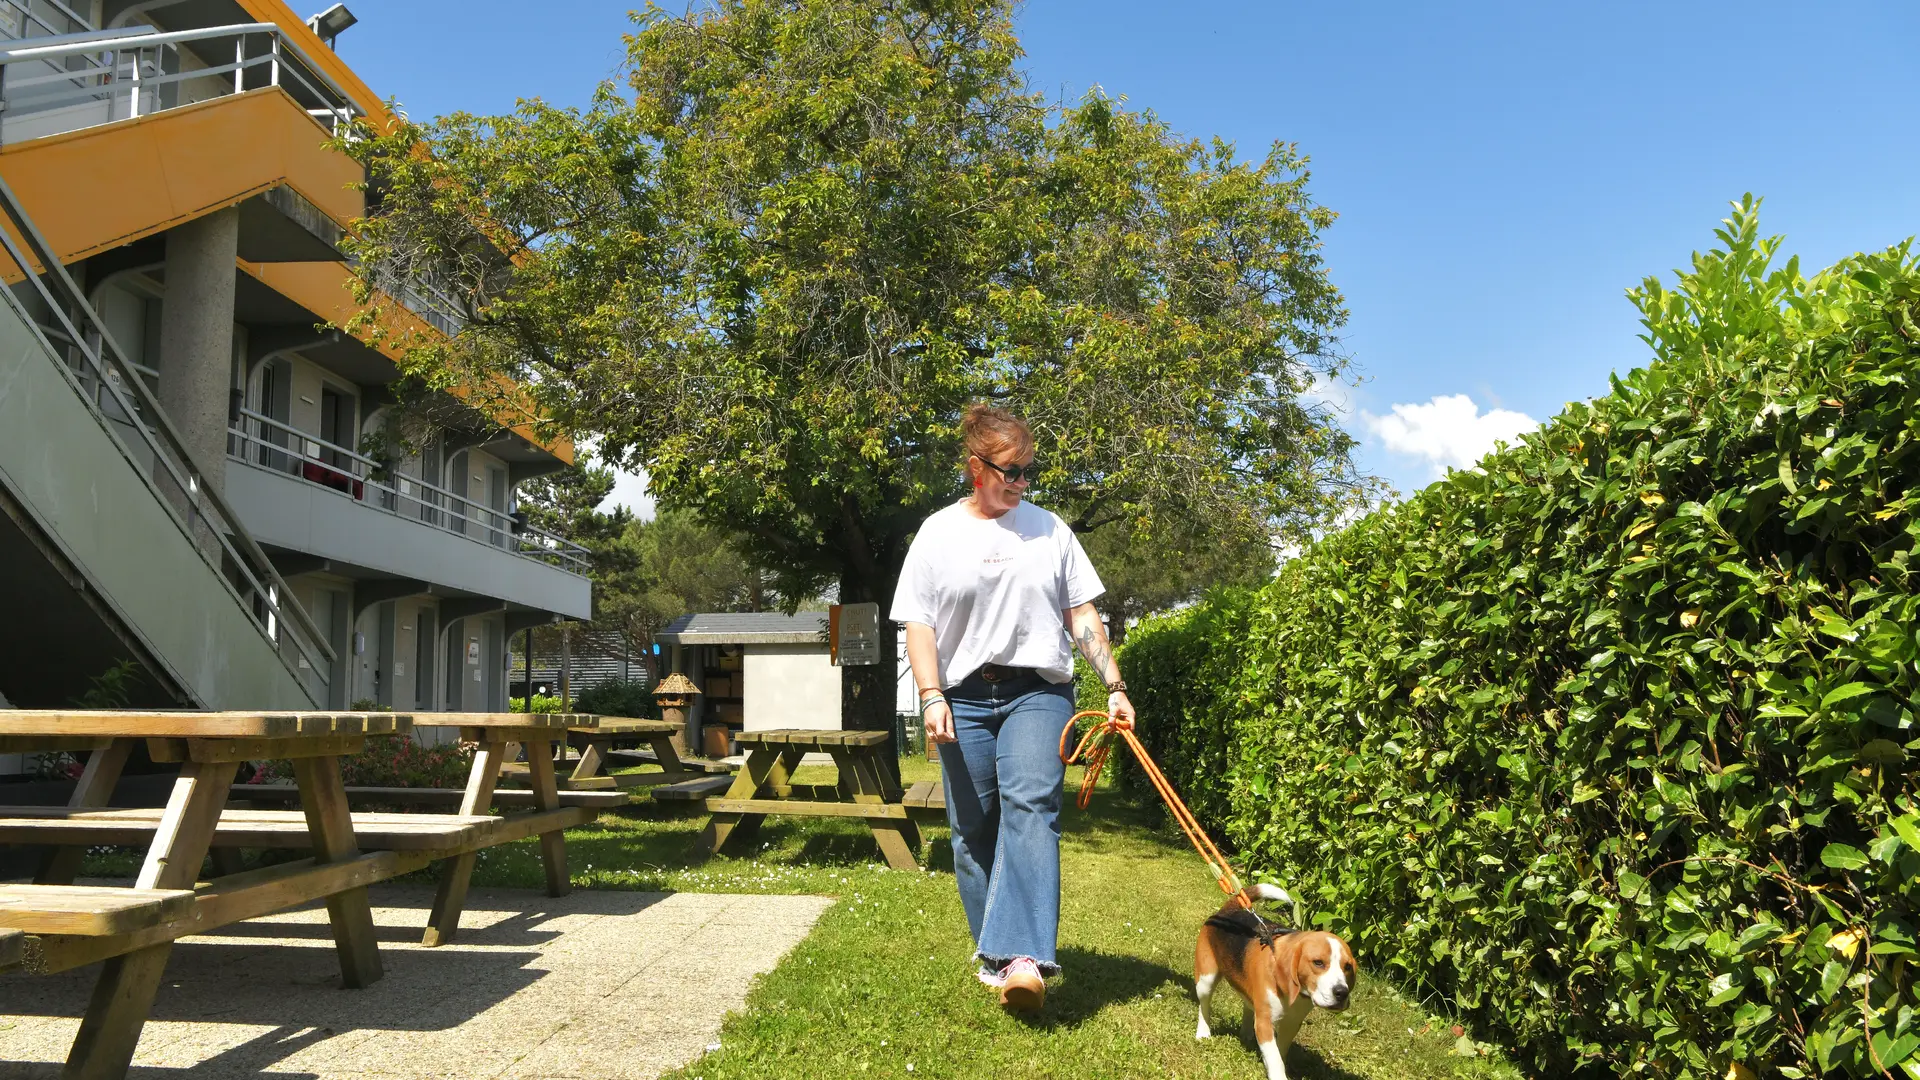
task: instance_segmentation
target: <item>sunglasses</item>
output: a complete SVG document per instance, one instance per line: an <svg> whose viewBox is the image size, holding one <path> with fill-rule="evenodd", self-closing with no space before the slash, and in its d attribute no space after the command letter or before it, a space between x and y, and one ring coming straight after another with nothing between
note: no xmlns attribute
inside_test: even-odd
<svg viewBox="0 0 1920 1080"><path fill-rule="evenodd" d="M1004 466L982 457L982 462L1000 474L1008 484L1020 483L1022 480L1037 481L1040 469L1038 461L1031 462L1023 466L1019 465Z"/></svg>

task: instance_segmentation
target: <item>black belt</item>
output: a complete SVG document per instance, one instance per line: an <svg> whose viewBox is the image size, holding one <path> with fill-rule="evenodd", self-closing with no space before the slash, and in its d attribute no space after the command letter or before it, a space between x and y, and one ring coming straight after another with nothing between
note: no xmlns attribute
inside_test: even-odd
<svg viewBox="0 0 1920 1080"><path fill-rule="evenodd" d="M982 665L976 673L985 681L992 683L1012 682L1024 678L1037 675L1036 669L1025 667L1012 667L988 663Z"/></svg>

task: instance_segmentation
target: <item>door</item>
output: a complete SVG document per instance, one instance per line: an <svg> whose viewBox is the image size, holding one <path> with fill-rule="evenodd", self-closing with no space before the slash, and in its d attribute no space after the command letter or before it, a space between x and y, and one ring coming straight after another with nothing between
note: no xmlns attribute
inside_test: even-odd
<svg viewBox="0 0 1920 1080"><path fill-rule="evenodd" d="M464 450L453 455L448 464L445 487L455 498L451 499L448 509L448 524L451 531L465 535L467 530L469 484L467 472L468 466L468 455Z"/></svg>
<svg viewBox="0 0 1920 1080"><path fill-rule="evenodd" d="M291 398L291 367L283 360L274 360L261 366L253 410L277 423L254 420L242 426L259 439L257 464L280 471L297 471L296 458L289 451L289 438L285 428L276 425L285 425L289 422Z"/></svg>
<svg viewBox="0 0 1920 1080"><path fill-rule="evenodd" d="M491 619L486 622L481 662L485 672L484 684L486 692L483 710L503 713L508 711L505 692L505 668L507 655L504 639L504 627L499 619Z"/></svg>
<svg viewBox="0 0 1920 1080"><path fill-rule="evenodd" d="M512 535L509 527L507 470L498 466L488 465L485 469L487 492L487 505L490 511L489 520L490 531L489 540L497 546L507 548L512 547Z"/></svg>
<svg viewBox="0 0 1920 1080"><path fill-rule="evenodd" d="M338 449L323 449L322 460L344 477L351 477L354 471L352 458L342 451L355 449L356 437L355 401L351 396L329 387L323 387L321 393L321 425L320 438Z"/></svg>
<svg viewBox="0 0 1920 1080"><path fill-rule="evenodd" d="M414 682L415 696L414 709L422 711L433 711L435 642L437 634L437 613L431 608L423 606L417 610L415 627L416 667Z"/></svg>

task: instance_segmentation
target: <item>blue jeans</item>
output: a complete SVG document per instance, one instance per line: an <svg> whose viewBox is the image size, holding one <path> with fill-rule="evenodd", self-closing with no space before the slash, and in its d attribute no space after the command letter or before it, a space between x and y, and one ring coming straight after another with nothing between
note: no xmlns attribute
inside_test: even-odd
<svg viewBox="0 0 1920 1080"><path fill-rule="evenodd" d="M975 674L945 692L953 713L956 742L939 745L958 888L976 947L976 958L996 971L1017 956L1031 957L1044 974L1060 971L1056 958L1060 895L1059 820L1063 799L1064 767L1057 754L1060 736L1075 708L1073 684L1053 684L1036 675L992 684Z"/></svg>

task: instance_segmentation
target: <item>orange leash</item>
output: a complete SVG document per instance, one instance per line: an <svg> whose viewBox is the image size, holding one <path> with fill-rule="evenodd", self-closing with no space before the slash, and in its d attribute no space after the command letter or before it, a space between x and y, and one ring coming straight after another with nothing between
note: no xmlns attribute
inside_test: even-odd
<svg viewBox="0 0 1920 1080"><path fill-rule="evenodd" d="M1060 743L1060 756L1063 764L1085 763L1085 772L1076 803L1083 810L1089 805L1097 779L1114 745L1113 735L1117 733L1133 751L1144 772L1165 802L1182 831L1207 863L1221 889L1246 909L1252 906L1244 895L1241 882L1135 735L1132 723L1115 720L1109 713L1088 709L1074 715L1063 730ZM1088 716L1104 718L1102 722L1091 725L1071 753L1066 748L1077 721Z"/></svg>

